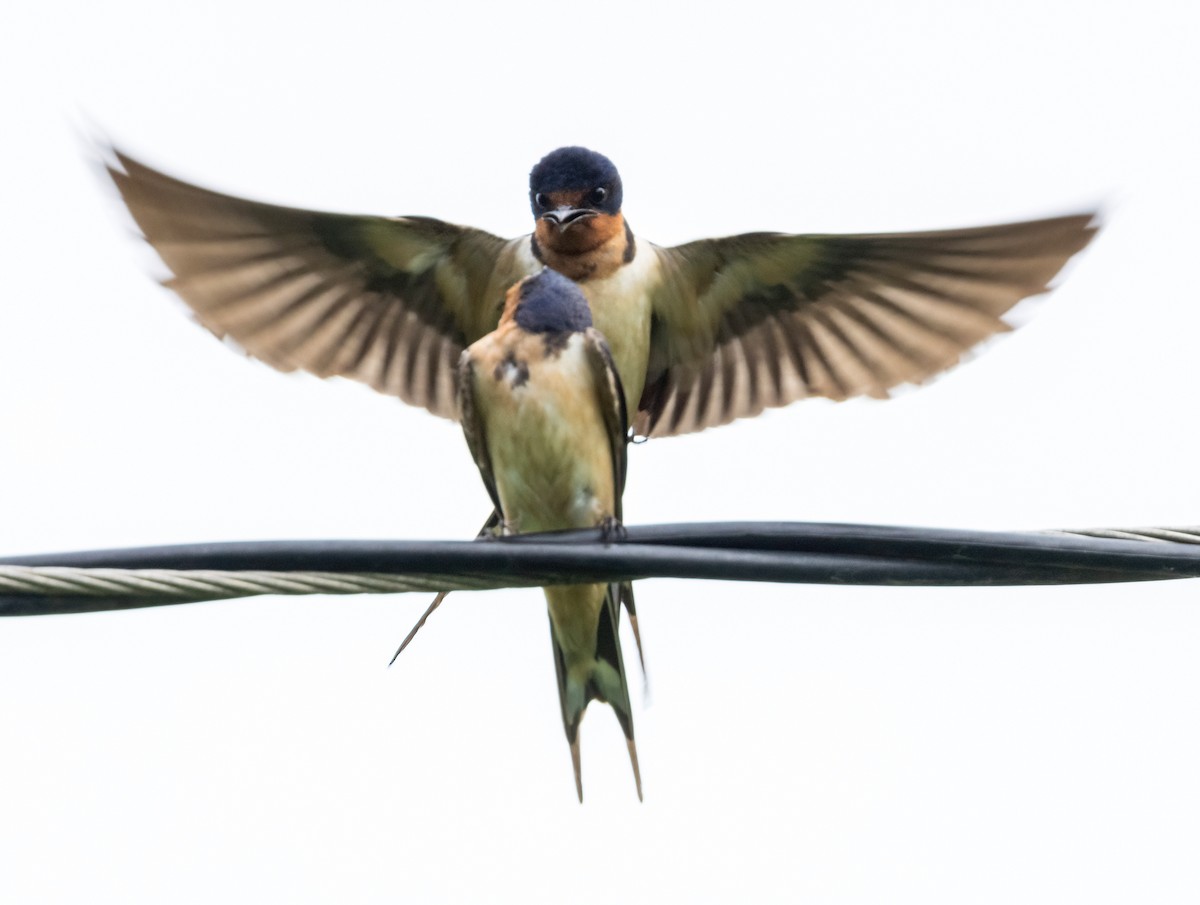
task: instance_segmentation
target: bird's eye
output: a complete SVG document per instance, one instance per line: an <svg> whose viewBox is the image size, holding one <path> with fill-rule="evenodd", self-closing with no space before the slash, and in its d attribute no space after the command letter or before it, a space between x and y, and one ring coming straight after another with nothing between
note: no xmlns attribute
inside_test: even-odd
<svg viewBox="0 0 1200 905"><path fill-rule="evenodd" d="M550 201L547 195L543 193L536 193L534 200L538 207L545 209L550 207Z"/></svg>
<svg viewBox="0 0 1200 905"><path fill-rule="evenodd" d="M608 191L603 187L596 187L590 194L591 203L600 204L604 202L608 195Z"/></svg>

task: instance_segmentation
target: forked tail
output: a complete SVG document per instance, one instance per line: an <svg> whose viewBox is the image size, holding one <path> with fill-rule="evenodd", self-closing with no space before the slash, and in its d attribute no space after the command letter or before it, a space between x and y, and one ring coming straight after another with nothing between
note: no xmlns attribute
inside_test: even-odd
<svg viewBox="0 0 1200 905"><path fill-rule="evenodd" d="M564 728L570 748L578 797L583 802L579 741L579 726L588 704L593 700L599 700L612 706L626 738L638 796L642 800L641 780L634 737L628 685L618 635L620 602L632 603L632 588L610 583L607 588L596 626L594 652L573 652L564 651L551 620L551 634Z"/></svg>

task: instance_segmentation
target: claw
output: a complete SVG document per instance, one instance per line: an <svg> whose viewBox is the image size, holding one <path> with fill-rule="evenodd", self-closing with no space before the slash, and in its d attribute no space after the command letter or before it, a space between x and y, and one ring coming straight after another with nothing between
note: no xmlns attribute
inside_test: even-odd
<svg viewBox="0 0 1200 905"><path fill-rule="evenodd" d="M602 542L608 544L614 541L626 541L628 533L621 521L613 516L606 516L599 524Z"/></svg>

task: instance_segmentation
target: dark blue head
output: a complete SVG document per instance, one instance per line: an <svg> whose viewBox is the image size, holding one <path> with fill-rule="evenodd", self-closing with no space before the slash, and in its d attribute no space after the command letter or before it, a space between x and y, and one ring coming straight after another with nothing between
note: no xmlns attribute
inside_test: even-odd
<svg viewBox="0 0 1200 905"><path fill-rule="evenodd" d="M587 300L575 282L553 270L547 268L538 274L528 278L520 284L514 318L519 327L530 333L568 333L581 332L592 326L592 319Z"/></svg>
<svg viewBox="0 0 1200 905"><path fill-rule="evenodd" d="M556 206L552 195L567 193L580 196L575 205L608 214L616 214L621 208L623 197L622 183L617 169L609 159L598 153L582 147L572 146L558 149L548 154L537 163L530 173L530 202L535 217L539 217Z"/></svg>

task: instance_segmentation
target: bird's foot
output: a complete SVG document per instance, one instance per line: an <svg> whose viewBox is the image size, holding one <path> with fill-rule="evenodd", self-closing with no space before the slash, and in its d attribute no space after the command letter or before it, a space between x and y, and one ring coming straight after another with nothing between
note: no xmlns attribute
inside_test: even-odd
<svg viewBox="0 0 1200 905"><path fill-rule="evenodd" d="M607 516L601 520L598 526L601 532L601 539L603 543L607 544L617 541L625 541L628 536L628 532L620 520L613 516Z"/></svg>

